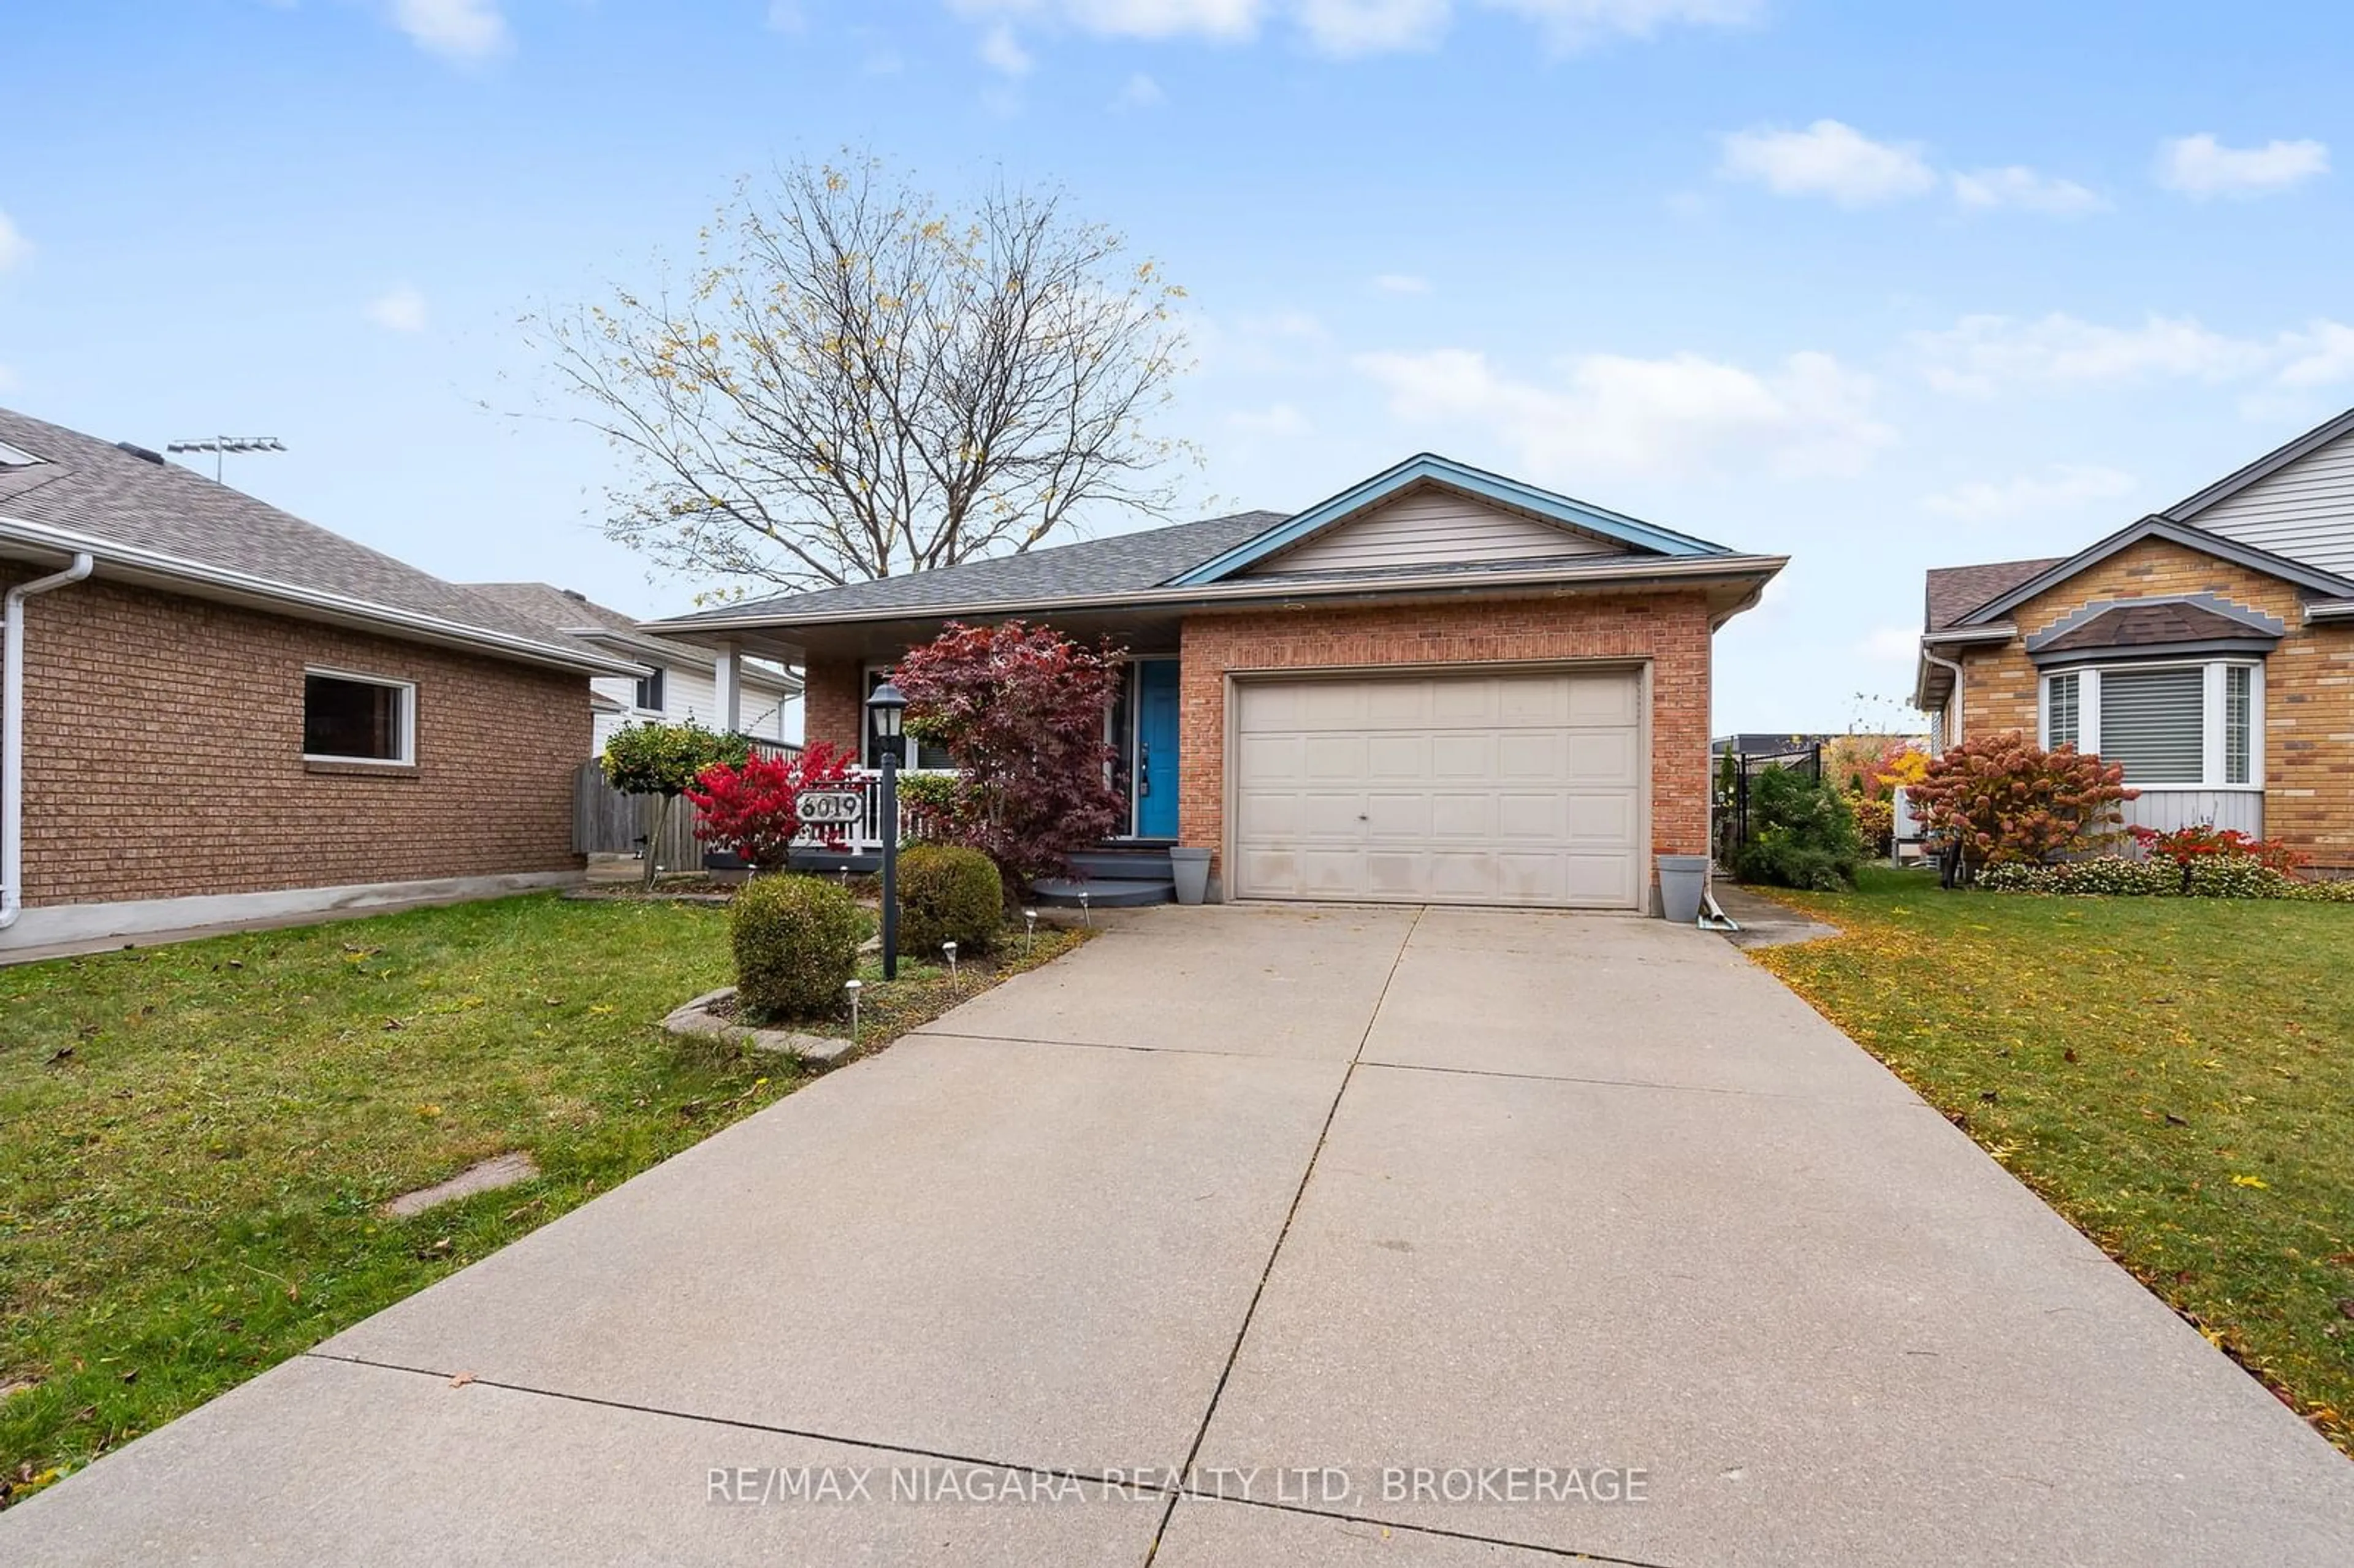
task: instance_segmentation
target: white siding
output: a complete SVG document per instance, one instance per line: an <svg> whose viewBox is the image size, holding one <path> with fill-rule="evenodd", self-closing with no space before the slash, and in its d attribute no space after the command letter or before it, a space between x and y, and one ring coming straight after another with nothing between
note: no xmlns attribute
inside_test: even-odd
<svg viewBox="0 0 2354 1568"><path fill-rule="evenodd" d="M2263 837L2264 797L2262 790L2250 789L2214 790L2145 789L2136 800L2122 804L2125 824L2168 832L2197 824L2211 824L2220 829L2236 829L2255 837Z"/></svg>
<svg viewBox="0 0 2354 1568"><path fill-rule="evenodd" d="M1558 558L1617 552L1619 546L1486 504L1444 489L1427 487L1408 493L1252 567L1243 575L1385 567L1413 565Z"/></svg>
<svg viewBox="0 0 2354 1568"><path fill-rule="evenodd" d="M798 740L799 699L759 681L758 673L748 666L738 710L744 733L758 737L780 740ZM713 673L694 667L668 667L664 683L665 707L660 717L669 722L696 721L716 728L720 721ZM633 711L623 714L598 714L593 733L594 752L600 754L612 731L647 716ZM634 704L637 683L630 677L595 677L592 689L625 705Z"/></svg>
<svg viewBox="0 0 2354 1568"><path fill-rule="evenodd" d="M2197 526L2336 573L2354 572L2354 433L2323 446L2231 496L2186 519Z"/></svg>

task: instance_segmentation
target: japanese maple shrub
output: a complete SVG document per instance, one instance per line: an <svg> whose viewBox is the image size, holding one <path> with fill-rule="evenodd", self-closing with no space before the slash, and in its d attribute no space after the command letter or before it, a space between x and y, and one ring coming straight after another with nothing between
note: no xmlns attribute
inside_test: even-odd
<svg viewBox="0 0 2354 1568"><path fill-rule="evenodd" d="M690 721L677 725L652 723L625 726L610 736L599 760L609 783L627 794L656 797L660 802L647 841L644 885L652 886L657 870L654 848L661 839L675 800L691 787L705 769L719 763L739 764L748 756L748 744L741 735L724 735Z"/></svg>
<svg viewBox="0 0 2354 1568"><path fill-rule="evenodd" d="M698 810L697 837L732 853L758 870L771 870L785 866L791 843L801 829L796 813L801 794L807 789L839 783L849 777L855 758L847 748L818 741L794 758L751 755L739 763L719 763L705 768L684 793Z"/></svg>
<svg viewBox="0 0 2354 1568"><path fill-rule="evenodd" d="M1910 786L1910 797L1920 818L1935 834L1959 843L1966 863L1972 868L2010 863L2039 864L2101 847L2115 838L2123 818L2118 805L2137 796L2123 784L2123 768L2066 746L2046 752L2015 730L1969 739L1929 762L1919 783Z"/></svg>
<svg viewBox="0 0 2354 1568"><path fill-rule="evenodd" d="M985 628L952 623L933 641L906 652L891 677L908 700L907 727L928 747L942 747L960 768L957 784L935 814L945 836L987 853L1009 884L1068 871L1070 855L1117 830L1123 803L1108 777L1114 752L1106 738L1105 716L1120 665L1113 649L1084 647L1049 628L1011 621Z"/></svg>

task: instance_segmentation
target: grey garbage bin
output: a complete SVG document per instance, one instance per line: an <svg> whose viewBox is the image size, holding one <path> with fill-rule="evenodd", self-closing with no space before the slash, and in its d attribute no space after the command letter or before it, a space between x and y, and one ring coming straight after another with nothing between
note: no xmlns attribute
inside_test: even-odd
<svg viewBox="0 0 2354 1568"><path fill-rule="evenodd" d="M1693 924L1698 919L1711 863L1709 855L1662 854L1656 856L1664 918L1672 923Z"/></svg>
<svg viewBox="0 0 2354 1568"><path fill-rule="evenodd" d="M1206 848L1175 846L1170 852L1175 895L1180 905L1199 906L1204 902L1212 852Z"/></svg>

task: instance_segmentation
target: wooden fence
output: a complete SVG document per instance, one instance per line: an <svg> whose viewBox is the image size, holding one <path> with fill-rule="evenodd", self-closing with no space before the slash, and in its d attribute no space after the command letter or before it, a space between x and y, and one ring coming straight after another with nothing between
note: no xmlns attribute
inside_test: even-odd
<svg viewBox="0 0 2354 1568"><path fill-rule="evenodd" d="M573 845L576 853L635 854L643 847L663 804L659 797L628 795L613 788L605 779L600 762L591 758L576 771L573 812ZM666 870L696 870L702 866L702 846L695 835L695 809L683 798L673 804L666 826L655 849L658 867Z"/></svg>

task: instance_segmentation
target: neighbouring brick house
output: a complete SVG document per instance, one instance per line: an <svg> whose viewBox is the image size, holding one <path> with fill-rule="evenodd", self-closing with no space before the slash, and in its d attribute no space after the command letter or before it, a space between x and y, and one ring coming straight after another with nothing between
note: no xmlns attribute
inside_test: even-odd
<svg viewBox="0 0 2354 1568"><path fill-rule="evenodd" d="M2069 743L2120 764L2140 796L2126 808L2129 823L2168 829L2202 822L2285 840L2326 871L2354 871L2354 410L2349 410L2182 502L2068 556L1930 570L1915 701L1932 715L1937 748L1985 734L2017 730L2048 747Z"/></svg>
<svg viewBox="0 0 2354 1568"><path fill-rule="evenodd" d="M0 587L11 590L0 761L7 810L0 815L0 951L259 917L505 891L578 876L571 836L571 779L590 742L589 679L640 668L148 453L0 409Z"/></svg>
<svg viewBox="0 0 2354 1568"><path fill-rule="evenodd" d="M1108 636L1128 652L1127 679L1106 721L1129 814L1120 847L1145 862L1176 843L1210 850L1225 896L1642 908L1652 900L1654 854L1708 853L1710 653L1714 629L1753 604L1783 559L1746 555L1427 454L1400 464L1301 514L1246 513L648 623L657 635L732 638L737 650L806 667L806 737L874 751L863 704L899 655L952 621L1031 620L1087 641ZM1091 863L1097 876L1151 883L1107 853ZM917 747L911 767L945 765Z"/></svg>

